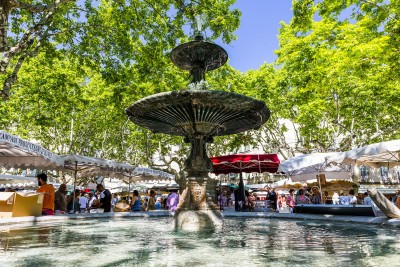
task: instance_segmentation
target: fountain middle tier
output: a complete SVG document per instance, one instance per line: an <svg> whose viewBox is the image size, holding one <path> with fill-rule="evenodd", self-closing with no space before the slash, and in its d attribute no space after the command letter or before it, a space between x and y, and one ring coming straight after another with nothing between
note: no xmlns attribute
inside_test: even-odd
<svg viewBox="0 0 400 267"><path fill-rule="evenodd" d="M246 96L234 93L214 90L179 90L152 95L136 102L125 110L130 120L139 125L149 129L156 133L161 133L184 136L190 139L204 136L208 137L233 134L239 133L251 129L257 129L269 119L270 112L263 101L256 100Z"/></svg>

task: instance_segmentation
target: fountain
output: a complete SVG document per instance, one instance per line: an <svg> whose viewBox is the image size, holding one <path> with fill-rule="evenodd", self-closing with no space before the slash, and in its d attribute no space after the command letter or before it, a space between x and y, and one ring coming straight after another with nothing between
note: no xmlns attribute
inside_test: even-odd
<svg viewBox="0 0 400 267"><path fill-rule="evenodd" d="M219 136L239 133L251 129L257 129L268 120L270 113L264 102L256 100L246 96L234 93L214 90L208 90L205 81L205 72L216 69L225 64L228 58L227 52L221 47L215 44L205 41L203 37L197 33L194 41L182 44L173 49L170 55L172 62L181 69L190 71L192 81L188 89L160 93L141 99L125 110L127 115L131 121L156 133L160 133L183 136L186 143L191 143L191 151L189 156L186 160L184 169L188 175L186 187L181 197L182 200L174 216L177 227L181 229L193 230L208 228L214 228L221 224L221 215L213 202L207 200L206 191L208 173L212 171L212 163L207 155L206 148L207 144L212 142L214 136Z"/></svg>

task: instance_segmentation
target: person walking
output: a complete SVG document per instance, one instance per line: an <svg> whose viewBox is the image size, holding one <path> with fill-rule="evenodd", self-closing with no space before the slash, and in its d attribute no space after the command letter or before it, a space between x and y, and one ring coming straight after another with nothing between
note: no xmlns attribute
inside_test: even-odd
<svg viewBox="0 0 400 267"><path fill-rule="evenodd" d="M43 201L42 214L43 215L54 215L55 195L55 190L52 184L47 184L47 175L44 173L42 173L37 175L38 183L39 187L36 192L39 193L44 193Z"/></svg>

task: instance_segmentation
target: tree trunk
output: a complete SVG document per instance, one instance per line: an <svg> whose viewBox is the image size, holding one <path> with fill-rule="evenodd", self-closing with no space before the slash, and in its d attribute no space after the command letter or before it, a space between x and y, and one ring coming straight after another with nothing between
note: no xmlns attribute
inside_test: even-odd
<svg viewBox="0 0 400 267"><path fill-rule="evenodd" d="M7 37L8 21L8 16L11 9L9 0L0 0L0 52L4 52L8 50L8 41Z"/></svg>
<svg viewBox="0 0 400 267"><path fill-rule="evenodd" d="M398 208L380 192L378 191L374 188L368 188L368 193L371 198L374 202L385 215L389 218L400 218L400 209Z"/></svg>

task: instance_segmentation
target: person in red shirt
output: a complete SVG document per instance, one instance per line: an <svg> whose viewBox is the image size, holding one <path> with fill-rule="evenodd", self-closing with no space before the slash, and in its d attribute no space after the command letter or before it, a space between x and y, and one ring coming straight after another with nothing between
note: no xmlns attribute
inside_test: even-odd
<svg viewBox="0 0 400 267"><path fill-rule="evenodd" d="M54 215L54 208L55 190L52 184L47 184L47 175L44 173L42 173L37 175L38 183L39 187L36 192L40 193L44 193L43 201L42 214L43 215Z"/></svg>

